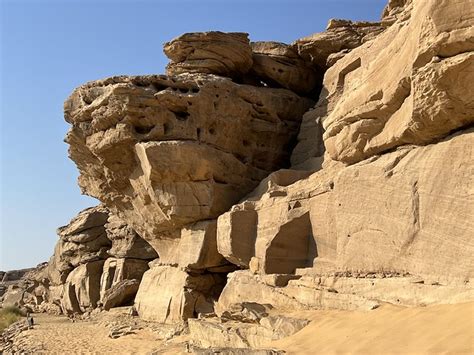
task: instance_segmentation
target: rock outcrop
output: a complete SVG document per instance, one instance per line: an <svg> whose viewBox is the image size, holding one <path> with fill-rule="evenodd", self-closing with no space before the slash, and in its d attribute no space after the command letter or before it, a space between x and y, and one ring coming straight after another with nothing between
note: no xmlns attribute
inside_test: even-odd
<svg viewBox="0 0 474 355"><path fill-rule="evenodd" d="M263 193L259 189L245 201L218 218L218 250L229 260L245 267L250 267L252 257L258 258L258 273L294 273L296 269L317 265L320 259L333 264L333 271L410 273L437 279L444 282L457 280L462 283L474 277L472 261L469 256L473 251L472 232L474 227L468 215L474 204L469 192L472 188L471 176L473 172L472 162L474 155L472 145L474 134L471 129L449 137L442 142L424 147L408 147L344 168L339 167L324 169L289 186L283 186L265 181L261 186L267 190Z"/></svg>
<svg viewBox="0 0 474 355"><path fill-rule="evenodd" d="M275 42L255 42L251 44L253 53L253 65L250 72L259 80L269 86L286 88L302 95L306 95L315 94L314 90L320 90L319 85L321 81L321 71L317 71L307 62L302 59L298 53L290 46L283 43Z"/></svg>
<svg viewBox="0 0 474 355"><path fill-rule="evenodd" d="M48 289L49 285L49 280L47 276L47 263L42 263L33 268L6 271L0 284L0 307L19 307L30 311L35 310L39 310L40 306L44 306L51 311L55 311L54 307L47 304L50 302Z"/></svg>
<svg viewBox="0 0 474 355"><path fill-rule="evenodd" d="M318 69L323 71L334 64L338 60L345 56L350 51L373 39L386 28L379 23L365 22L354 22L347 20L333 19L329 21L326 31L321 33L317 33L310 36L299 39L293 43L293 46L301 57L305 60L313 64Z"/></svg>
<svg viewBox="0 0 474 355"><path fill-rule="evenodd" d="M47 302L57 305L65 314L84 313L100 306L108 309L133 302L140 281L143 275L148 269L148 262L158 257L156 251L129 226L124 223L120 218L112 214L102 205L82 211L67 225L58 229L59 239L56 246L54 254L45 270L48 283L45 288Z"/></svg>
<svg viewBox="0 0 474 355"><path fill-rule="evenodd" d="M178 76L117 77L87 84L76 90L65 104L66 119L73 125L67 137L71 157L76 163L81 173L79 183L84 192L96 197L148 241L163 259L168 259L175 253L182 227L200 220L216 218L258 184L265 175L287 163L288 147L296 133L302 115L312 102L286 90L262 88L235 84L231 80L209 75L195 74Z"/></svg>
<svg viewBox="0 0 474 355"><path fill-rule="evenodd" d="M474 225L470 216L474 207L472 178L474 174L473 29L474 9L470 1L390 0L379 23L331 20L326 31L286 44L274 42L249 42L248 34L213 32L185 34L165 44L165 53L171 60L166 75L115 77L88 83L75 90L65 103L65 119L72 125L66 139L71 157L80 171L79 184L84 193L99 199L103 205L82 212L67 226L59 229L60 239L49 265L48 299L61 305L64 313L87 312L95 307L109 308L132 303L141 319L173 324L188 320L191 337L198 348L252 348L299 331L307 321L286 316L290 311L314 309L373 309L386 302L408 306L463 302L474 299L473 279Z"/></svg>
<svg viewBox="0 0 474 355"><path fill-rule="evenodd" d="M349 165L406 144L422 145L434 142L473 122L474 104L472 99L474 33L472 26L474 15L473 7L463 2L414 1L406 10L411 16L402 17L372 41L353 50L328 69L324 79L324 89L316 110L304 117L306 121L320 121L324 129L324 143L330 158ZM297 152L305 151L307 146L311 144L311 133L303 132ZM301 153L293 159L293 164L300 164L304 159ZM312 134L319 134L319 127L314 127Z"/></svg>
<svg viewBox="0 0 474 355"><path fill-rule="evenodd" d="M215 31L208 32L186 33L172 40L164 45L164 52L171 61L167 67L167 75L173 75L187 73L203 73L220 75L226 77L241 77L249 71L252 66L252 50L250 46L247 33L226 33Z"/></svg>

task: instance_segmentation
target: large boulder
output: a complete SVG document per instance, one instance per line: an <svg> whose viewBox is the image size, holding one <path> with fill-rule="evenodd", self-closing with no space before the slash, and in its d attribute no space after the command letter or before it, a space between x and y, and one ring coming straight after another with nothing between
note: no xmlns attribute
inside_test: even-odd
<svg viewBox="0 0 474 355"><path fill-rule="evenodd" d="M199 73L214 74L229 77L239 77L248 72L252 65L252 52L247 33L226 33L215 31L205 32L186 33L164 44L164 52L171 61L167 67L167 75L173 75L187 73Z"/></svg>
<svg viewBox="0 0 474 355"><path fill-rule="evenodd" d="M180 267L190 270L197 270L213 268L228 264L225 258L217 251L216 230L216 220L212 220L208 221L202 221L186 227L182 229L181 234L180 242L177 250L179 254L176 258Z"/></svg>
<svg viewBox="0 0 474 355"><path fill-rule="evenodd" d="M207 302L212 304L212 297L216 299L220 292L223 286L223 278L217 275L207 274L198 274L192 275L175 267L157 265L146 272L143 277L142 281L135 300L135 306L140 317L144 319L164 323L179 323L180 321L195 317L199 311L199 304ZM211 300L206 301L209 297Z"/></svg>
<svg viewBox="0 0 474 355"><path fill-rule="evenodd" d="M102 301L110 288L114 288L114 286L127 280L135 280L139 282L142 278L144 273L149 269L148 262L140 259L124 259L108 258L104 263L100 281L100 297ZM126 287L125 285L120 287ZM105 304L105 301L102 302Z"/></svg>
<svg viewBox="0 0 474 355"><path fill-rule="evenodd" d="M61 300L61 305L63 312L67 314L76 313L81 313L97 307L100 297L100 282L104 261L100 260L82 264L73 270L68 276L66 282L63 287L63 292Z"/></svg>
<svg viewBox="0 0 474 355"><path fill-rule="evenodd" d="M101 300L103 309L108 310L112 308L130 304L133 303L136 294L138 290L140 281L133 279L128 280L124 280L120 281L115 284L110 288L106 290Z"/></svg>

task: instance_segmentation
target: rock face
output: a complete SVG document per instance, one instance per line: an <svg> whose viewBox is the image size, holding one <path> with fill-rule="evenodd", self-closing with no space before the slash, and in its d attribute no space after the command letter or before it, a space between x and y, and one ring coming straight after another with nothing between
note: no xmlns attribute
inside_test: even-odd
<svg viewBox="0 0 474 355"><path fill-rule="evenodd" d="M321 120L324 128L324 141L327 151L332 159L351 164L406 144L428 144L472 123L474 114L474 105L472 91L474 56L472 52L474 48L472 23L474 16L474 8L465 2L435 1L415 1L404 10L409 16L402 17L374 40L355 49L331 67L325 75L323 92L317 110L304 118L308 120ZM312 138L300 137L301 144Z"/></svg>
<svg viewBox="0 0 474 355"><path fill-rule="evenodd" d="M66 226L58 228L57 232L60 238L56 245L54 255L49 262L50 278L53 284L63 284L66 280L68 274L76 267L82 264L107 258L107 251L110 247L111 243L107 237L104 225L106 223L108 216L107 210L101 206L93 208L90 208L82 211Z"/></svg>
<svg viewBox="0 0 474 355"><path fill-rule="evenodd" d="M303 95L311 94L317 87L320 81L321 72L317 73L312 67L299 56L298 52L291 47L283 43L275 42L252 42L253 59L252 74L269 86L283 87Z"/></svg>
<svg viewBox="0 0 474 355"><path fill-rule="evenodd" d="M197 347L238 347L266 346L266 342L299 331L307 322L286 317L289 311L315 309L372 309L385 302L409 306L470 301L474 299L473 279L474 227L471 216L474 167L473 34L474 11L470 1L390 0L379 23L331 20L326 31L286 44L274 42L249 42L248 34L212 32L185 34L164 45L170 61L166 75L115 77L85 84L74 91L65 104L65 119L72 125L66 139L70 155L80 171L79 184L83 192L99 199L103 205L82 212L67 226L59 229L60 239L48 268L50 285L45 287L47 298L61 305L65 313L86 312L95 307L109 308L133 303L141 319L173 324L189 319L191 337ZM11 300L19 295L12 290Z"/></svg>
<svg viewBox="0 0 474 355"><path fill-rule="evenodd" d="M354 22L347 20L334 19L329 21L326 32L318 33L298 40L293 43L293 46L302 58L311 63L320 70L324 70L353 49L373 39L385 29L380 23L364 22Z"/></svg>
<svg viewBox="0 0 474 355"><path fill-rule="evenodd" d="M187 73L199 73L214 74L229 77L240 77L247 73L252 65L252 52L247 33L226 33L215 31L209 32L187 33L172 40L164 45L164 52L171 61L167 67L167 75L173 75Z"/></svg>
<svg viewBox="0 0 474 355"><path fill-rule="evenodd" d="M144 273L148 268L148 262L158 257L156 251L131 228L115 215L111 214L102 204L98 206L81 211L69 224L58 229L59 240L55 248L55 252L48 265L45 277L48 281L44 291L47 295L44 299L60 307L65 314L82 313L101 306L107 309L132 302L137 291L138 285Z"/></svg>
<svg viewBox="0 0 474 355"><path fill-rule="evenodd" d="M151 260L157 258L158 256L155 250L129 226L125 222L115 215L110 215L105 225L107 237L112 242L112 246L108 252L108 254L116 258L127 258L147 260Z"/></svg>
<svg viewBox="0 0 474 355"><path fill-rule="evenodd" d="M277 185L269 188L257 201L249 200L237 205L218 219L218 250L231 261L240 260L240 265L248 266L252 256L259 260L259 271L266 273L294 273L295 269L313 266L313 262L321 258L332 263L337 271L351 271L378 272L383 270L435 277L442 281L457 279L460 283L474 277L472 261L469 256L474 246L471 236L474 228L468 215L474 204L469 192L472 188L472 182L469 178L473 172L472 160L474 155L472 144L474 137L472 129L450 137L442 142L424 147L408 147L346 168L324 169L308 178L287 187Z"/></svg>
<svg viewBox="0 0 474 355"><path fill-rule="evenodd" d="M207 75L195 74L176 77L155 76L141 77L118 77L91 83L76 89L65 104L66 119L73 125L67 137L71 157L76 163L81 173L79 183L85 192L100 199L151 244L161 257L165 259L174 252L172 240L178 241L181 226L201 220L215 218L253 188L269 172L284 165L288 156L287 147L296 133L300 117L312 102L285 90L238 85L227 79Z"/></svg>
<svg viewBox="0 0 474 355"><path fill-rule="evenodd" d="M73 270L68 276L65 283L61 300L61 305L64 313L81 313L87 310L91 310L96 307L100 298L100 280L101 272L103 267L104 261L95 261L81 265Z"/></svg>
<svg viewBox="0 0 474 355"><path fill-rule="evenodd" d="M163 323L176 323L184 319L192 318L196 316L199 309L198 305L209 302L205 298L218 295L223 287L224 281L218 274L201 274L191 275L180 269L168 266L155 266L145 273L136 298L135 303L138 313L143 319L157 321ZM160 292L158 298L156 292Z"/></svg>
<svg viewBox="0 0 474 355"><path fill-rule="evenodd" d="M47 263L42 263L33 268L6 271L0 284L0 307L7 307L12 306L25 308L29 310L38 310L50 301L48 292L49 280L47 277ZM47 307L49 310L54 311L53 307Z"/></svg>

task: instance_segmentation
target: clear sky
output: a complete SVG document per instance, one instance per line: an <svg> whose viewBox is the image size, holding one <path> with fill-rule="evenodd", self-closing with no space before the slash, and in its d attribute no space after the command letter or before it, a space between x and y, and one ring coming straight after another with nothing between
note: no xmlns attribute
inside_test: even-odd
<svg viewBox="0 0 474 355"><path fill-rule="evenodd" d="M67 158L67 145L62 141L69 126L63 120L63 102L76 86L88 81L121 74L152 74L163 73L167 60L161 51L163 43L185 32L214 30L249 32L251 40L273 40L289 43L300 37L323 31L329 18L344 18L356 20L378 20L386 0L211 0L168 1L56 0L0 0L1 47L0 56L0 118L0 157L0 270L30 267L49 259L57 239L56 228L67 223L81 209L97 204L96 200L81 195L76 183L78 173L74 164Z"/></svg>

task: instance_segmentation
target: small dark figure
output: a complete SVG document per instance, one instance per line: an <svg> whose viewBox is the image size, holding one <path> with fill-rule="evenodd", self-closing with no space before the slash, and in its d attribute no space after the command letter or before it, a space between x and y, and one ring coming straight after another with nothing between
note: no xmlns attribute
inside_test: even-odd
<svg viewBox="0 0 474 355"><path fill-rule="evenodd" d="M26 317L27 322L29 330L30 329L32 329L34 325L34 321L33 317L32 317L30 312L27 312Z"/></svg>
<svg viewBox="0 0 474 355"><path fill-rule="evenodd" d="M129 316L134 316L132 317L138 316L138 313L135 307L136 306L132 306L129 311Z"/></svg>

